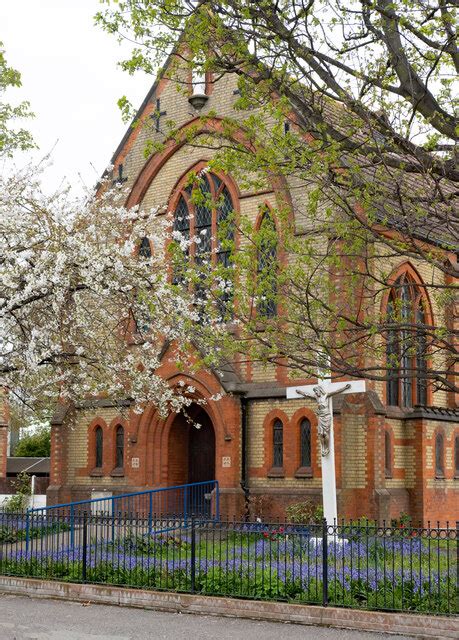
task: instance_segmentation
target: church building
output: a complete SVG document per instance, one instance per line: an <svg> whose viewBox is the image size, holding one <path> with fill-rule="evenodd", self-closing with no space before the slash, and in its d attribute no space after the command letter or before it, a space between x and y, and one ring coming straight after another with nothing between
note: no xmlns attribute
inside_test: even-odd
<svg viewBox="0 0 459 640"><path fill-rule="evenodd" d="M82 403L72 414L60 406L52 420L52 453L48 504L52 504L216 479L219 483L221 513L240 518L249 504L253 516L284 518L286 505L307 501L322 504L322 467L314 400L309 398L286 399L286 388L292 385L285 367L250 363L221 378L209 370L191 375L177 370L168 362L166 353L160 374L173 385L181 381L194 387L197 398L207 400L191 409L202 428L196 430L179 414L162 419L152 404L139 415L131 410L128 400L123 408L102 398L95 409ZM455 522L459 515L459 411L454 394L443 391L433 392L414 381L408 389L397 383L366 381L366 392L336 396L333 403L338 516L348 519L362 516L387 521L405 512L416 522ZM200 89L202 105L192 98L193 88L190 78L190 92L178 91L174 81L163 76L151 88L139 110L138 120L149 123L148 132L141 126L129 128L112 158L114 176L128 189L127 206L154 207L168 203L168 210L179 221L187 220L194 208L187 191L187 176L206 167L214 152L210 145L188 144L186 135L167 140L164 123L170 118L183 134L197 126L204 136L222 135L224 117L234 115L233 106L238 96L235 76L227 75L214 79L209 73ZM229 210L243 213L256 223L276 205L276 189L244 190L233 176L209 171L204 175L208 189ZM420 304L435 322L436 302L425 298L422 279L432 277L410 261L401 259L393 264L392 279L408 282L413 309ZM215 229L219 221L219 210L209 209L200 226ZM151 139L165 144L145 158L145 143ZM146 237L140 250L152 250ZM212 113L204 122L199 117ZM302 380L303 385L316 380ZM389 295L397 297L399 289Z"/></svg>

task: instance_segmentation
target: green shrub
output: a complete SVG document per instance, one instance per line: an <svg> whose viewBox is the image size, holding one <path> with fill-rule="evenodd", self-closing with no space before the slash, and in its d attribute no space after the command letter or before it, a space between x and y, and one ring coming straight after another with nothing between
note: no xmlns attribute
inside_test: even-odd
<svg viewBox="0 0 459 640"><path fill-rule="evenodd" d="M15 457L49 457L51 445L50 436L50 429L47 427L41 427L33 433L25 435L20 439L15 449L14 454Z"/></svg>
<svg viewBox="0 0 459 640"><path fill-rule="evenodd" d="M320 524L323 519L323 507L314 503L311 500L302 502L290 504L286 509L286 513L288 521L300 524Z"/></svg>

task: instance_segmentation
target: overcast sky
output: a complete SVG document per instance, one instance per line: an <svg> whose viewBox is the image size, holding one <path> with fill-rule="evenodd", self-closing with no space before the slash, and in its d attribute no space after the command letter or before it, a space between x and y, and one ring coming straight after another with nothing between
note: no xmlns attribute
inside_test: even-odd
<svg viewBox="0 0 459 640"><path fill-rule="evenodd" d="M83 183L89 187L93 186L109 162L127 127L123 124L116 102L125 93L136 106L140 105L154 79L143 74L131 77L116 66L123 54L116 40L93 25L93 16L101 6L97 0L0 0L0 38L4 43L8 63L22 73L23 88L7 93L10 102L28 99L36 115L35 119L25 123L40 147L39 158L54 147L52 158L53 166L48 170L44 180L47 191L58 186L66 178L80 191ZM17 163L22 165L26 158L18 156Z"/></svg>

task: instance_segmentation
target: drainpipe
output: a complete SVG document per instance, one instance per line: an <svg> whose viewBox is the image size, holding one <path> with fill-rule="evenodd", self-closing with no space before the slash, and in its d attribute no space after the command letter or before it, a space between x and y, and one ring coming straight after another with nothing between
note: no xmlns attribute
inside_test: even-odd
<svg viewBox="0 0 459 640"><path fill-rule="evenodd" d="M241 405L241 446L242 450L241 473L241 481L240 485L244 493L244 520L248 521L250 517L250 493L248 485L248 463L247 428L247 415L248 401L246 397L241 395L240 399Z"/></svg>

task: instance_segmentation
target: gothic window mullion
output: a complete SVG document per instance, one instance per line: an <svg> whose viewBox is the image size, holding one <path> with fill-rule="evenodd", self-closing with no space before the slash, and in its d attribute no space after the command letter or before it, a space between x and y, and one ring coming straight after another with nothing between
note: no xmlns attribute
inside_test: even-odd
<svg viewBox="0 0 459 640"><path fill-rule="evenodd" d="M389 405L398 405L400 395L399 388L399 381L398 372L399 366L398 361L399 357L397 339L397 332L392 328L388 330L387 341L387 345L386 350L388 363L389 367L387 387L388 391L388 396L387 400ZM390 324L395 322L394 314L395 312L394 300L392 296L391 296L388 304L387 313Z"/></svg>
<svg viewBox="0 0 459 640"><path fill-rule="evenodd" d="M398 323L400 327L388 330L386 351L388 363L387 397L388 403L410 408L417 404L425 405L427 401L427 386L426 381L427 359L427 340L425 328L425 304L421 287L404 273L392 286L387 307L387 317L390 323ZM398 357L398 366L391 364ZM392 374L393 370L399 380Z"/></svg>

